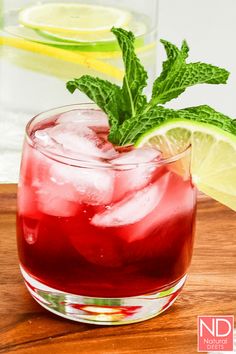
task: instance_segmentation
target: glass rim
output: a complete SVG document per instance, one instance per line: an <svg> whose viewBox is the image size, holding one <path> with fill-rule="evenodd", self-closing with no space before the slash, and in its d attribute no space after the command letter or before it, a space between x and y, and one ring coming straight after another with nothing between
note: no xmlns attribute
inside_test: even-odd
<svg viewBox="0 0 236 354"><path fill-rule="evenodd" d="M64 113L73 110L87 109L101 111L101 109L94 103L88 102L90 103L82 103L65 105L47 110L43 111L36 115L31 118L26 125L25 130L26 139L32 148L36 150L48 158L56 161L65 165L69 165L79 167L94 169L94 168L109 169L117 170L126 168L127 169L131 169L143 166L158 167L172 163L178 161L190 152L191 148L191 145L187 146L183 151L172 156L155 161L144 162L112 164L108 164L109 159L104 159L103 161L97 160L89 160L89 155L84 154L84 158L78 158L69 156L65 153L66 154L59 154L35 143L31 136L35 122L38 118L40 122L49 118L58 113ZM124 148L128 146L134 146L132 145L120 146Z"/></svg>

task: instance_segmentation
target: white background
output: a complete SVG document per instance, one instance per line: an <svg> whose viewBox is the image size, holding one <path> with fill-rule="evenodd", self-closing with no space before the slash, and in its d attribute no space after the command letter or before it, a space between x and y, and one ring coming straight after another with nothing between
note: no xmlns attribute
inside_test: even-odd
<svg viewBox="0 0 236 354"><path fill-rule="evenodd" d="M177 101L170 104L174 107L179 107L207 103L231 116L236 117L236 107L235 103L236 99L236 0L159 0L159 38L167 39L175 43L180 45L183 39L187 40L190 47L190 61L203 61L224 67L230 71L231 75L227 86L211 86L205 85L192 88ZM152 3L156 0L121 0L123 1L116 0L119 5L127 2L128 6L143 7L143 12L147 12L148 2ZM32 0L3 0L6 8L16 6L32 3ZM163 48L159 45L158 66L160 72L161 62L164 58L164 53ZM91 0L78 0L78 2L86 2ZM97 0L97 4L105 1L103 0ZM63 0L52 0L54 1L63 2Z"/></svg>
<svg viewBox="0 0 236 354"><path fill-rule="evenodd" d="M236 0L159 0L159 38L167 39L175 43L180 45L183 39L187 40L191 50L189 59L192 61L204 61L216 65L224 67L230 71L231 75L227 85L213 86L215 85L205 85L191 88L179 99L171 104L172 107L179 107L203 104L208 104L229 115L236 118L236 12ZM148 8L148 3L155 3L155 0L117 0L117 4L121 5L126 3L136 8L143 8L143 12L147 12ZM6 8L14 6L22 6L26 4L32 3L32 0L3 0ZM159 72L161 67L161 62L164 58L164 53L163 49L159 44L158 53L158 66ZM92 0L98 3L104 3L104 0ZM91 0L73 0L80 2L88 2ZM63 0L52 0L56 2L63 2ZM105 0L110 3L115 0Z"/></svg>
<svg viewBox="0 0 236 354"><path fill-rule="evenodd" d="M224 113L236 118L236 0L160 0L159 27L159 37L166 39L180 45L182 40L186 39L190 47L190 55L189 59L192 61L204 61L216 65L221 66L229 70L231 74L227 85L202 85L191 88L179 99L173 102L172 107L180 107L204 104L209 104ZM164 59L164 54L163 47L159 46L159 58ZM160 71L160 61L158 61L158 67Z"/></svg>

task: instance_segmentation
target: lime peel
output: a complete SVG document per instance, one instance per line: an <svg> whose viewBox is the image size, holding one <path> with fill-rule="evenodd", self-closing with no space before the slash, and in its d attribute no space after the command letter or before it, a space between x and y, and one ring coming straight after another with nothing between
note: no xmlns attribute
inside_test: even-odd
<svg viewBox="0 0 236 354"><path fill-rule="evenodd" d="M139 147L147 145L162 150L164 158L185 150L190 143L192 147L191 162L191 173L193 182L198 188L201 191L236 211L236 137L232 134L211 124L193 121L185 119L173 119L159 125L155 128L150 129L139 138L135 145ZM183 136L190 138L183 142ZM184 129L188 134L183 134Z"/></svg>
<svg viewBox="0 0 236 354"><path fill-rule="evenodd" d="M175 128L185 128L190 130L193 132L197 130L195 128L201 127L201 131L209 132L209 130L214 131L214 137L218 137L221 141L223 136L223 140L228 141L228 139L232 139L236 142L236 136L225 131L211 124L201 122L201 123L193 121L193 120L186 119L182 119L176 118L178 119L171 119L160 125L149 130L140 137L135 144L135 146L140 147L138 146L142 145L145 140L145 137L148 141L150 138L155 137L157 129L161 133L165 133L168 129L168 127Z"/></svg>

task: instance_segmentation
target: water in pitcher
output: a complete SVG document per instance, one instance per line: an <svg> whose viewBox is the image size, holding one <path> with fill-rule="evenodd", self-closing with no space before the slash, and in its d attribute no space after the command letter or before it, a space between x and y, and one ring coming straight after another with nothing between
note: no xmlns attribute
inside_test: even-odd
<svg viewBox="0 0 236 354"><path fill-rule="evenodd" d="M88 73L121 84L123 76L123 66L120 51L110 30L113 25L130 29L136 36L136 48L140 58L149 72L149 76L152 80L155 76L156 58L156 22L157 12L156 1L150 1L145 5L146 9L142 9L133 1L119 1L119 8L116 1L92 1L80 2L63 1L63 4L57 1L12 1L3 1L1 8L0 58L0 72L1 76L0 93L0 126L3 138L0 143L1 159L0 182L17 180L20 152L25 124L33 114L64 104L86 102L87 98L81 94L72 97L65 89L65 81Z"/></svg>

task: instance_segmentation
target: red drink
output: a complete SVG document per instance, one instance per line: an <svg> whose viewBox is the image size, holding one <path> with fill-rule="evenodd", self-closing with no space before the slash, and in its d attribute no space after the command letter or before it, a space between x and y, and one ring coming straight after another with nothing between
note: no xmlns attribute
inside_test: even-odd
<svg viewBox="0 0 236 354"><path fill-rule="evenodd" d="M74 107L65 107L54 112L49 112L33 120L28 126L28 135L24 147L18 198L18 244L20 261L24 277L33 296L44 306L66 317L90 322L99 321L98 314L103 316L102 322L134 322L161 312L173 302L182 286L190 263L192 252L195 215L195 191L186 167L188 163L188 151L169 161L163 160L159 152L151 148L135 149L131 147L119 149L112 146L107 139L108 129L106 119L100 111L82 105ZM150 312L150 297L157 299L157 307ZM149 305L141 304L135 297L141 296Z"/></svg>

